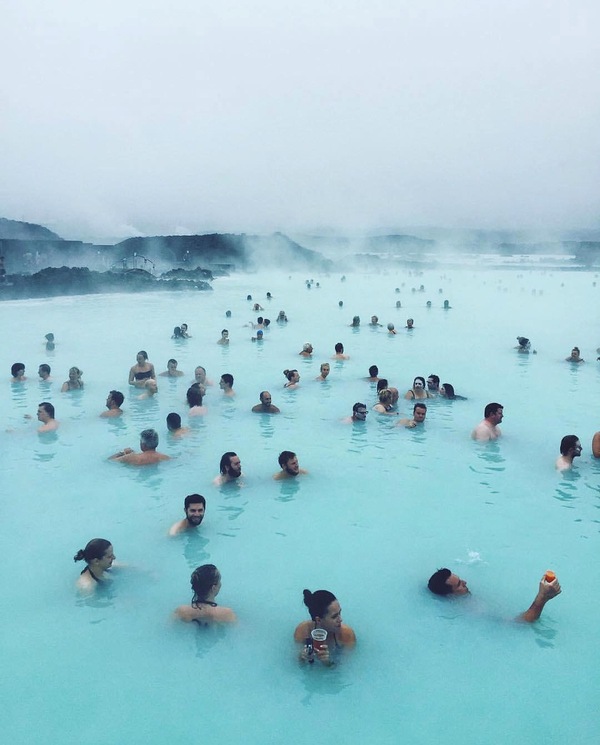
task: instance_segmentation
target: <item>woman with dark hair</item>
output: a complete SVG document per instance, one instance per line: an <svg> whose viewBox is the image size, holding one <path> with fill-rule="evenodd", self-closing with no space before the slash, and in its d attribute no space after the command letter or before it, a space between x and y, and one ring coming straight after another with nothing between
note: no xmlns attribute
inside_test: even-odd
<svg viewBox="0 0 600 745"><path fill-rule="evenodd" d="M76 584L79 589L88 592L93 592L98 584L105 582L108 578L106 574L114 562L115 557L112 545L108 540L100 538L96 538L89 541L84 549L80 549L74 556L74 562L84 560L87 566L81 572Z"/></svg>
<svg viewBox="0 0 600 745"><path fill-rule="evenodd" d="M10 382L17 383L23 382L27 379L25 376L25 364L20 362L12 364L11 369L12 381Z"/></svg>
<svg viewBox="0 0 600 745"><path fill-rule="evenodd" d="M353 629L342 622L340 603L332 593L326 590L320 590L313 592L307 589L303 590L304 601L312 620L301 622L296 628L294 634L295 641L304 644L298 658L303 662L312 662L315 658L325 665L329 666L335 663L332 658L334 650L347 646L354 646L356 642L356 637ZM325 632L324 640L315 641L311 634L316 628Z"/></svg>
<svg viewBox="0 0 600 745"><path fill-rule="evenodd" d="M182 330L180 326L175 326L173 332L171 339L181 339L185 338L183 335Z"/></svg>
<svg viewBox="0 0 600 745"><path fill-rule="evenodd" d="M146 351L142 350L136 354L136 364L130 368L129 377L129 384L138 387L145 387L147 379L155 379L156 377L154 365L148 361L148 355Z"/></svg>
<svg viewBox="0 0 600 745"><path fill-rule="evenodd" d="M440 397L445 398L451 400L466 400L466 398L462 396L455 394L454 388L452 384L444 383L439 390Z"/></svg>
<svg viewBox="0 0 600 745"><path fill-rule="evenodd" d="M296 388L300 380L300 376L297 369L293 369L291 370L287 369L283 371L284 376L286 377L288 382L284 384L284 388Z"/></svg>
<svg viewBox="0 0 600 745"><path fill-rule="evenodd" d="M191 587L193 591L191 606L179 606L175 611L175 616L181 620L187 622L195 621L200 625L207 625L212 622L219 623L236 622L236 617L232 609L218 606L215 599L221 588L221 575L214 564L206 564L196 568L191 575Z"/></svg>
<svg viewBox="0 0 600 745"><path fill-rule="evenodd" d="M414 377L412 388L407 391L404 398L410 400L421 400L433 397L426 391L425 383L425 378L421 376Z"/></svg>

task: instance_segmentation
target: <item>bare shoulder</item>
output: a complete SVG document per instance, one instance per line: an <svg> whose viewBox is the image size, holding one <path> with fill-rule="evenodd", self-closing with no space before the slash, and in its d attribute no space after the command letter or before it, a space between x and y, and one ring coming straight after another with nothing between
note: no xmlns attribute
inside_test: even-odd
<svg viewBox="0 0 600 745"><path fill-rule="evenodd" d="M185 531L186 527L186 520L184 519L179 521L178 521L169 528L168 535L171 536L175 536Z"/></svg>
<svg viewBox="0 0 600 745"><path fill-rule="evenodd" d="M355 633L352 628L345 624L342 624L341 630L339 635L341 643L348 646L354 646L356 643L356 637Z"/></svg>
<svg viewBox="0 0 600 745"><path fill-rule="evenodd" d="M295 641L302 642L306 639L307 636L310 636L310 633L313 627L313 623L307 620L302 622L298 624L294 632L294 637Z"/></svg>

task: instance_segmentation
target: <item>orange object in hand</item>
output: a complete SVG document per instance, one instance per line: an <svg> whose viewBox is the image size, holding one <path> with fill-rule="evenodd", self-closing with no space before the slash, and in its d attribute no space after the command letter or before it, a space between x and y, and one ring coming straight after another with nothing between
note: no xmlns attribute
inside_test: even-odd
<svg viewBox="0 0 600 745"><path fill-rule="evenodd" d="M550 583L554 581L556 578L556 576L554 572L550 570L547 570L545 574L544 578L546 582Z"/></svg>

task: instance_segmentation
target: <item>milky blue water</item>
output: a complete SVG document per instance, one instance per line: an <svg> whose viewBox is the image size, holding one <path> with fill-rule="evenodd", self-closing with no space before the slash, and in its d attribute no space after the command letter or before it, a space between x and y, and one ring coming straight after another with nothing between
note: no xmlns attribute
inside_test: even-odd
<svg viewBox="0 0 600 745"><path fill-rule="evenodd" d="M589 273L430 270L419 276L400 271L386 275L313 276L322 286L307 291L304 276L258 275L215 280L213 293L85 297L0 303L2 344L0 402L3 419L0 520L3 547L1 725L5 742L16 743L226 743L557 743L598 741L598 599L593 580L599 557L600 464L590 457L591 437L600 427L597 390L600 380L597 276ZM424 428L408 431L371 412L365 426L341 423L356 401L375 404L374 387L363 380L372 363L404 394L415 375L438 374L469 400L431 403ZM332 669L298 667L291 636L297 623L309 617L302 603L302 588L333 590L358 638L357 648ZM211 561L219 567L224 582L219 601L234 608L240 620L235 627L205 630L171 621L172 609L190 601L189 576L195 566ZM73 587L81 568L71 557L92 537L108 537L123 567L110 588L86 600ZM191 422L191 435L175 441L166 434L165 414L177 410L186 420L185 391L199 363L216 384L223 372L235 375L236 399L225 401L216 385L206 394L207 416ZM156 399L141 402L127 385L127 373L139 349L146 349L158 373L173 356L186 377L160 381ZM138 448L139 432L149 426L160 431L160 449L174 458L155 467L137 469L106 461L109 455L127 446ZM511 622L533 599L542 573L554 568L564 589L533 626ZM468 580L473 596L455 601L436 598L425 589L427 578L438 566L448 566ZM169 526L183 515L183 498L194 491L207 497L207 516L197 534L168 539ZM494 445L473 444L468 435L490 400L504 404L503 438ZM553 468L562 435L580 436L584 449L574 472L559 476ZM244 486L213 487L221 454L230 449L241 455ZM290 482L273 482L279 451L294 450L309 475ZM61 426L56 436L37 436L35 410L42 400L53 401ZM263 344L251 343L249 292L273 321ZM124 417L117 421L98 418L110 388L125 392ZM269 389L282 415L270 418L250 413L261 389ZM83 368L84 392L59 393L71 365ZM23 385L9 384L10 364L25 361L29 380ZM519 356L513 348L518 334L530 337L538 355ZM284 367L300 369L300 388L284 391ZM170 337L174 326L186 321L194 338L176 344ZM563 360L576 343L587 362L575 368ZM51 364L54 383L40 384L36 370L42 361ZM315 382L320 362L329 361L333 369L327 383ZM341 363L329 360L338 340L352 359ZM315 346L314 360L297 356L307 340ZM230 347L216 346L222 328L230 329ZM45 351L44 333L56 334L56 350ZM374 312L385 326L374 330L366 325ZM288 325L274 323L280 308L288 312ZM353 315L361 315L361 329L348 327ZM409 315L416 320L412 333L402 328ZM385 332L388 320L400 331L394 338ZM401 399L400 412L407 415L412 407Z"/></svg>

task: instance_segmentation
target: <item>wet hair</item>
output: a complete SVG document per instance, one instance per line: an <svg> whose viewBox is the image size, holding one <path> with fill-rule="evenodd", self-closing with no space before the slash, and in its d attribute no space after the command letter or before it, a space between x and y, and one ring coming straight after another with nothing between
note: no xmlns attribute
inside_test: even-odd
<svg viewBox="0 0 600 745"><path fill-rule="evenodd" d="M413 381L413 386L414 388L414 383L418 380L422 381L423 388L425 388L426 383L425 379L421 376L416 376Z"/></svg>
<svg viewBox="0 0 600 745"><path fill-rule="evenodd" d="M182 331L180 326L176 326L173 331L172 338L181 338L182 336Z"/></svg>
<svg viewBox="0 0 600 745"><path fill-rule="evenodd" d="M266 394L270 392L265 390L260 392L259 397L260 401L263 402L264 396Z"/></svg>
<svg viewBox="0 0 600 745"><path fill-rule="evenodd" d="M484 410L484 418L486 418L492 414L495 414L497 410L501 408L504 409L503 405L496 402L492 402L487 404Z"/></svg>
<svg viewBox="0 0 600 745"><path fill-rule="evenodd" d="M258 317L257 319L257 323L259 324L263 324L263 319L264 321L263 317Z"/></svg>
<svg viewBox="0 0 600 745"><path fill-rule="evenodd" d="M234 376L228 373L226 373L221 376L221 379L230 387L232 387L234 383Z"/></svg>
<svg viewBox="0 0 600 745"><path fill-rule="evenodd" d="M250 301L252 300L252 295L248 294L246 299Z"/></svg>
<svg viewBox="0 0 600 745"><path fill-rule="evenodd" d="M575 346L574 346L572 350L572 352L575 351L579 353L580 351L579 347Z"/></svg>
<svg viewBox="0 0 600 745"><path fill-rule="evenodd" d="M231 458L237 455L235 452L231 451L224 453L220 460L220 473L224 475L226 474L231 463Z"/></svg>
<svg viewBox="0 0 600 745"><path fill-rule="evenodd" d="M196 604L205 600L212 587L219 581L219 572L215 565L211 564L208 564L197 567L192 573L190 582L193 591L192 608Z"/></svg>
<svg viewBox="0 0 600 745"><path fill-rule="evenodd" d="M368 370L370 377L377 377L379 372L378 367L375 365L371 365Z"/></svg>
<svg viewBox="0 0 600 745"><path fill-rule="evenodd" d="M158 433L153 429L146 429L141 432L140 437L140 442L148 448L151 449L155 449L158 445L159 440Z"/></svg>
<svg viewBox="0 0 600 745"><path fill-rule="evenodd" d="M394 324L390 322L390 323L387 324L387 329L391 331L395 329L395 328Z"/></svg>
<svg viewBox="0 0 600 745"><path fill-rule="evenodd" d="M518 336L517 339L519 346L523 348L526 348L530 342L531 341L527 338L522 336Z"/></svg>
<svg viewBox="0 0 600 745"><path fill-rule="evenodd" d="M267 327L269 326L271 322L270 319L266 318L265 317L263 324L264 322L264 326Z"/></svg>
<svg viewBox="0 0 600 745"><path fill-rule="evenodd" d="M192 494L185 497L184 502L184 509L187 510L193 504L201 504L206 508L206 500L203 495L196 494Z"/></svg>
<svg viewBox="0 0 600 745"><path fill-rule="evenodd" d="M24 372L25 368L25 364L20 362L15 362L11 367L11 373L13 377L17 377L17 375L18 371L22 369Z"/></svg>
<svg viewBox="0 0 600 745"><path fill-rule="evenodd" d="M173 358L171 358L170 360L169 358L167 365L174 363L176 365L178 364L177 360Z"/></svg>
<svg viewBox="0 0 600 745"><path fill-rule="evenodd" d="M388 388L388 380L384 378L382 378L378 380L376 389L378 394L381 390Z"/></svg>
<svg viewBox="0 0 600 745"><path fill-rule="evenodd" d="M366 404L359 402L358 402L353 405L353 410L352 408L353 413L356 413L359 408L362 408L367 409Z"/></svg>
<svg viewBox="0 0 600 745"><path fill-rule="evenodd" d="M117 404L117 408L121 406L124 400L124 396L122 392L115 390L110 390L109 394L113 402Z"/></svg>
<svg viewBox="0 0 600 745"><path fill-rule="evenodd" d="M78 368L79 367L74 366L69 369L69 374L74 371L78 378L82 376L83 375L83 371Z"/></svg>
<svg viewBox="0 0 600 745"><path fill-rule="evenodd" d="M454 399L455 397L454 385L447 383L443 383L442 387L444 388L445 396L445 397L449 399Z"/></svg>
<svg viewBox="0 0 600 745"><path fill-rule="evenodd" d="M318 618L323 618L326 616L328 607L337 599L334 594L326 590L319 590L312 592L307 589L303 589L303 601L308 610L313 622Z"/></svg>
<svg viewBox="0 0 600 745"><path fill-rule="evenodd" d="M322 371L324 367L326 367L330 369L330 364L327 362L322 362L320 366L320 370Z"/></svg>
<svg viewBox="0 0 600 745"><path fill-rule="evenodd" d="M283 371L284 376L290 381L292 380L294 373L296 373L299 371L296 369L287 369Z"/></svg>
<svg viewBox="0 0 600 745"><path fill-rule="evenodd" d="M289 451L284 450L279 454L278 458L278 462L281 468L285 468L288 462L295 457L296 457L296 453Z"/></svg>
<svg viewBox="0 0 600 745"><path fill-rule="evenodd" d="M384 388L379 391L379 403L384 405L391 404L393 400L393 395L392 391L388 388Z"/></svg>
<svg viewBox="0 0 600 745"><path fill-rule="evenodd" d="M420 402L416 403L415 403L413 407L413 414L414 414L417 408L423 409L426 411L427 411L427 407L424 403Z"/></svg>
<svg viewBox="0 0 600 745"><path fill-rule="evenodd" d="M576 435L567 435L562 438L560 445L560 451L561 455L567 455L570 449L574 447L577 443L579 439Z"/></svg>
<svg viewBox="0 0 600 745"><path fill-rule="evenodd" d="M167 426L169 430L173 430L181 428L181 416L177 413L171 411L166 418Z"/></svg>
<svg viewBox="0 0 600 745"><path fill-rule="evenodd" d="M446 584L447 579L451 576L451 571L447 568L440 568L430 578L428 582L428 587L430 591L438 595L447 595L452 593L452 587Z"/></svg>
<svg viewBox="0 0 600 745"><path fill-rule="evenodd" d="M49 416L53 419L55 416L55 409L53 405L51 403L47 402L43 402L39 404L39 407L44 409Z"/></svg>
<svg viewBox="0 0 600 745"><path fill-rule="evenodd" d="M230 310L227 310L225 315L226 315L227 318L230 318L231 316L232 315Z"/></svg>
<svg viewBox="0 0 600 745"><path fill-rule="evenodd" d="M221 334L227 333L227 334L229 333L228 329L222 329Z"/></svg>
<svg viewBox="0 0 600 745"><path fill-rule="evenodd" d="M396 302L396 308L401 308L401 302L402 301L398 300Z"/></svg>
<svg viewBox="0 0 600 745"><path fill-rule="evenodd" d="M54 334L51 332L50 332L45 335L45 339L50 343L54 341Z"/></svg>
<svg viewBox="0 0 600 745"><path fill-rule="evenodd" d="M352 320L352 324L353 326L357 326L360 325L360 317L358 316L354 316Z"/></svg>
<svg viewBox="0 0 600 745"><path fill-rule="evenodd" d="M339 342L335 344L335 352L339 354L340 354L344 352L344 348L342 343L340 342Z"/></svg>
<svg viewBox="0 0 600 745"><path fill-rule="evenodd" d="M186 394L187 402L190 407L197 406L202 406L203 396L202 391L199 384L194 384L188 388Z"/></svg>
<svg viewBox="0 0 600 745"><path fill-rule="evenodd" d="M47 373L49 375L51 371L51 369L50 365L44 363L39 366L39 371Z"/></svg>
<svg viewBox="0 0 600 745"><path fill-rule="evenodd" d="M437 387L439 387L440 380L439 376L438 376L434 374L431 374L427 377L432 380Z"/></svg>
<svg viewBox="0 0 600 745"><path fill-rule="evenodd" d="M144 350L140 350L137 354L136 356L141 355L146 360L148 360L148 355L146 351Z"/></svg>
<svg viewBox="0 0 600 745"><path fill-rule="evenodd" d="M78 551L73 558L74 562L84 560L88 564L95 559L101 559L104 555L109 547L112 545L110 541L102 538L96 538L91 540L86 544L85 548Z"/></svg>

